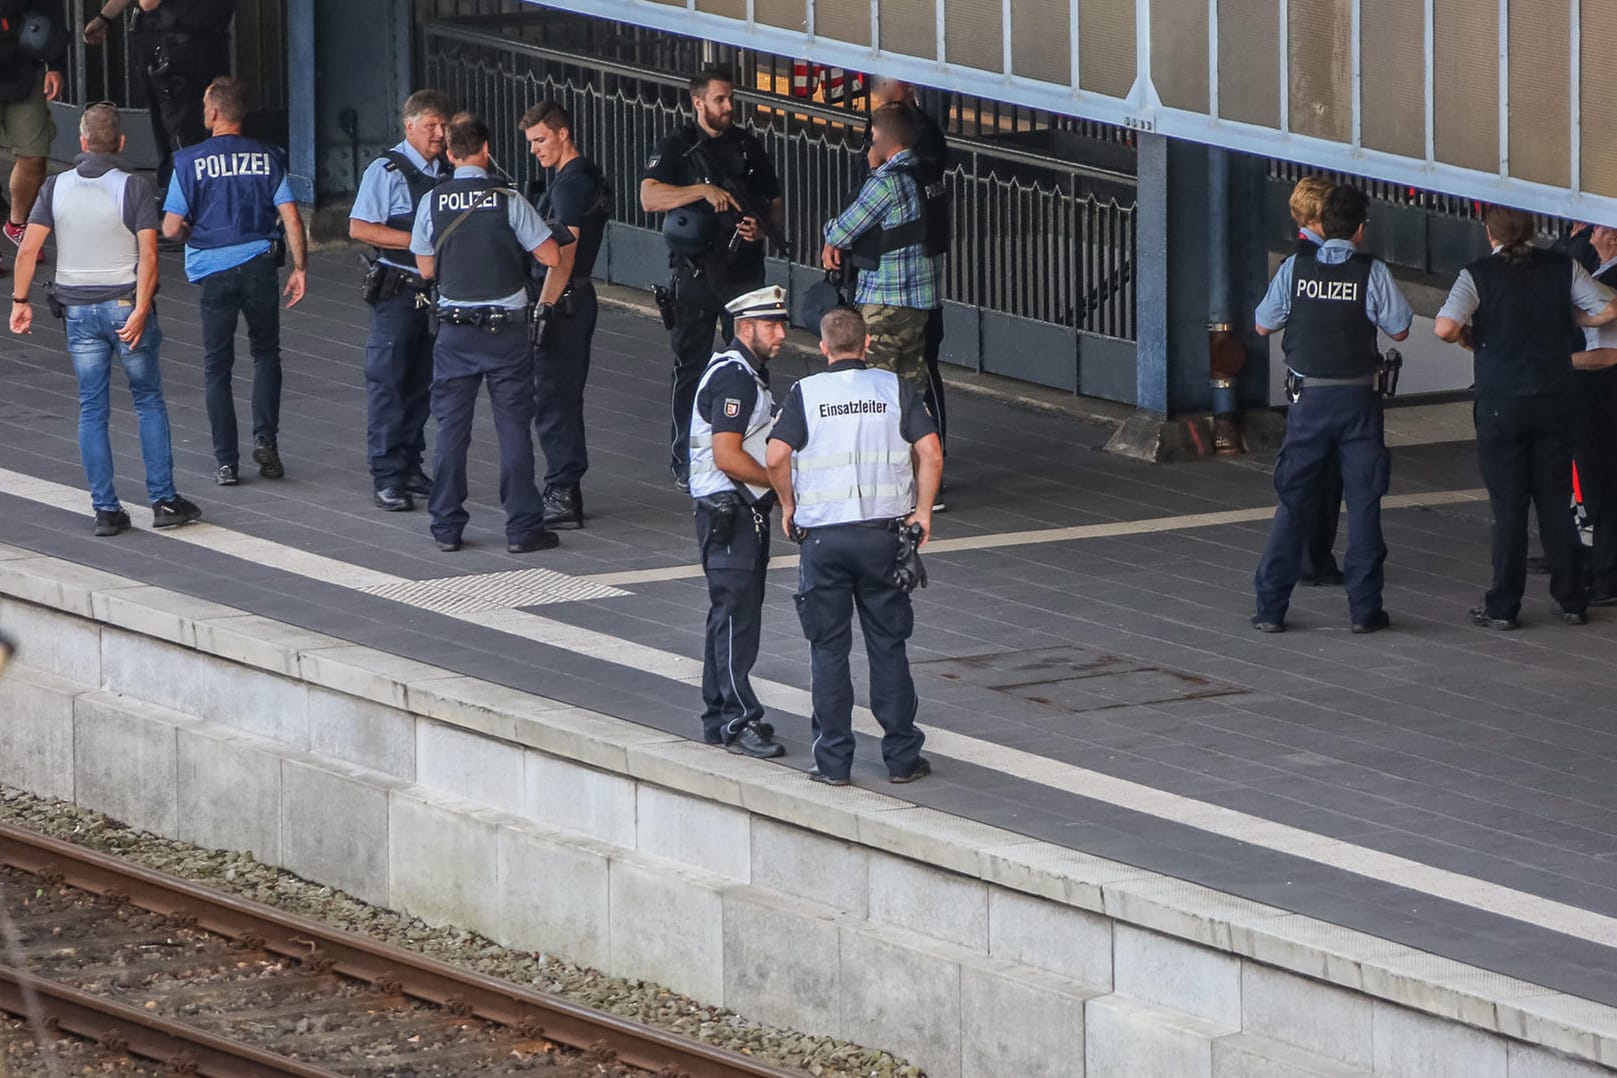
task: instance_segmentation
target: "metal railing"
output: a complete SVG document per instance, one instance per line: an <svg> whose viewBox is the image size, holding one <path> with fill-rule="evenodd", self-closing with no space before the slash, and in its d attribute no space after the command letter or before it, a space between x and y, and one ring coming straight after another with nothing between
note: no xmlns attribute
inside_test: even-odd
<svg viewBox="0 0 1617 1078"><path fill-rule="evenodd" d="M964 304L1122 339L1134 339L1134 178L1125 172L1096 168L1004 144L955 135L946 181L953 200L954 242L946 274L945 298ZM612 185L615 221L650 229L659 222L639 209L638 189L646 157L659 139L689 118L684 68L647 66L538 44L536 32L508 33L478 25L431 21L422 28L418 84L436 86L491 124L496 159L522 184L541 174L515 126L527 105L548 97L572 112L582 144L601 166ZM737 119L760 136L783 182L787 232L798 264L816 266L822 225L843 207L867 172L861 153L865 112L751 87L769 83L769 72L740 67Z"/></svg>

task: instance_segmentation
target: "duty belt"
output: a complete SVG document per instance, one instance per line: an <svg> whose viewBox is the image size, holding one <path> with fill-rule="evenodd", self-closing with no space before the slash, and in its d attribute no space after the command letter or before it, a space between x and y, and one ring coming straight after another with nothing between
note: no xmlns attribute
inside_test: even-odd
<svg viewBox="0 0 1617 1078"><path fill-rule="evenodd" d="M437 316L440 322L453 325L467 325L484 327L490 332L497 332L506 326L526 323L530 315L530 308L509 308L497 306L481 306L475 307L440 305L437 309Z"/></svg>
<svg viewBox="0 0 1617 1078"><path fill-rule="evenodd" d="M1299 374L1297 376L1302 386L1319 388L1336 387L1367 387L1376 385L1378 375L1374 372L1367 374L1350 378L1327 378L1310 376Z"/></svg>

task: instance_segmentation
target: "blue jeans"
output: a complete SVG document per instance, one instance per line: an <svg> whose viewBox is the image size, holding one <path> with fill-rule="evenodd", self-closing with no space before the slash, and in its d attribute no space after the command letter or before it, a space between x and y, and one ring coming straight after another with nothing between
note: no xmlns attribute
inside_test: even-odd
<svg viewBox="0 0 1617 1078"><path fill-rule="evenodd" d="M205 397L217 465L239 465L238 429L231 382L235 356L234 346L238 315L245 318L254 368L251 409L255 444L277 444L282 378L279 332L279 279L274 260L267 252L241 265L210 275L202 280L200 308L204 354Z"/></svg>
<svg viewBox="0 0 1617 1078"><path fill-rule="evenodd" d="M160 381L159 356L162 334L155 309L148 317L139 344L132 349L116 336L134 309L128 301L109 301L98 304L67 306L65 315L67 346L75 368L80 394L79 443L95 510L115 511L121 507L114 486L114 469L109 435L111 358L116 353L126 373L139 424L139 433L145 469L148 500L153 503L175 497L170 428Z"/></svg>

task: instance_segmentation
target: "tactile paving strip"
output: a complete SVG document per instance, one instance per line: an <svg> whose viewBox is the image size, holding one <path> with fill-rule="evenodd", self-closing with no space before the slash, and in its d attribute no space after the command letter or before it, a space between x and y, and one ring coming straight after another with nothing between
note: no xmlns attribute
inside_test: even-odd
<svg viewBox="0 0 1617 1078"><path fill-rule="evenodd" d="M445 614L469 613L626 596L631 592L546 569L538 568L365 587L363 592L419 608Z"/></svg>

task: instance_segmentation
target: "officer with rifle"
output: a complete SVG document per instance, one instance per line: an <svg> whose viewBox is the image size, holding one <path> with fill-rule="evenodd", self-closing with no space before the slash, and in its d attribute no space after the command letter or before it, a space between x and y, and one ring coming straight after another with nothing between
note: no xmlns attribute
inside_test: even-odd
<svg viewBox="0 0 1617 1078"><path fill-rule="evenodd" d="M695 119L664 138L648 159L639 194L645 212L666 214L662 231L670 252L671 282L667 290L658 289L658 300L674 351L672 379L670 465L678 490L689 491L689 427L697 386L711 356L716 323L727 345L733 337L733 318L723 307L729 299L764 285L764 241L766 236L785 254L780 183L759 139L734 123L733 79L725 72L707 69L690 80L690 92Z"/></svg>

